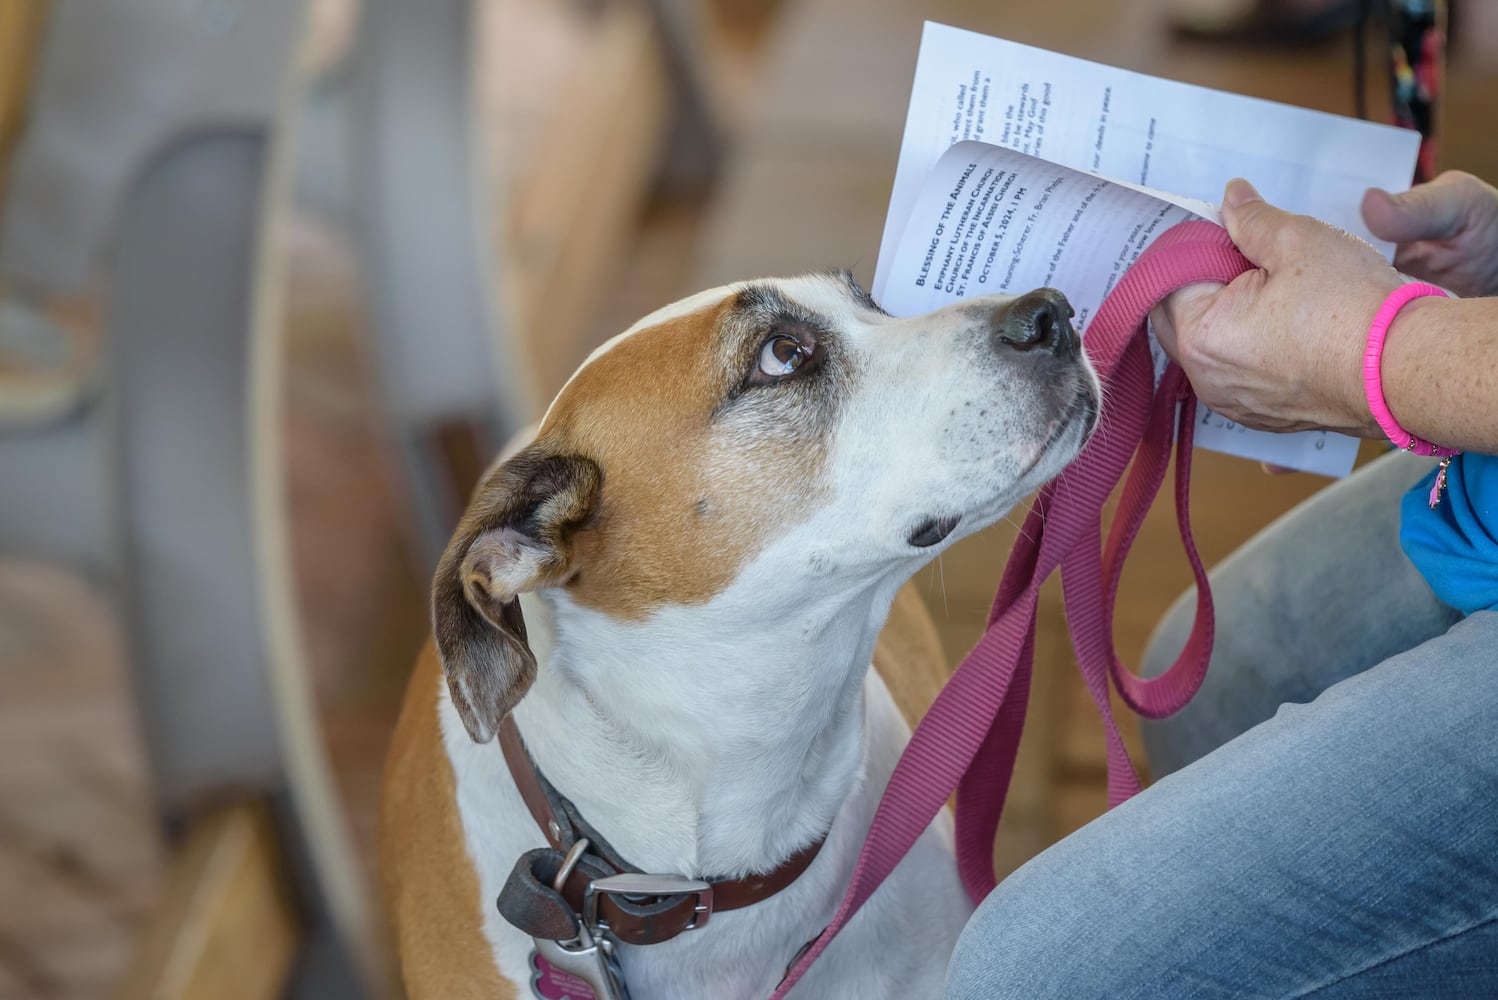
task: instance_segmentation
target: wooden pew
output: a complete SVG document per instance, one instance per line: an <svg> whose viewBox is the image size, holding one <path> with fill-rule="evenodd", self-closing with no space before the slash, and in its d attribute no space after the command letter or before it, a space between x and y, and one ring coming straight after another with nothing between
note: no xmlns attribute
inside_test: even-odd
<svg viewBox="0 0 1498 1000"><path fill-rule="evenodd" d="M300 922L283 865L277 832L266 806L248 800L218 808L195 823L186 842L174 860L155 915L115 996L119 1000L218 1000L229 996L244 1000L275 1000L283 994L296 952Z"/></svg>

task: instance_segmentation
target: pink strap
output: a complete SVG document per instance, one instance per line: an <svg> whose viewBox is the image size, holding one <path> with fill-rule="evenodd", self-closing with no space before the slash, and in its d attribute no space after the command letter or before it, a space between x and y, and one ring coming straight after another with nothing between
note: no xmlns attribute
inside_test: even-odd
<svg viewBox="0 0 1498 1000"><path fill-rule="evenodd" d="M1099 426L1076 461L1037 496L1011 553L983 636L954 673L912 736L880 803L848 889L831 924L793 966L770 1000L780 1000L900 861L956 789L957 793L957 859L963 882L975 903L995 887L991 851L1023 726L1033 662L1036 611L1040 585L1060 566L1067 614L1081 670L1102 715L1107 741L1109 803L1116 806L1141 788L1112 715L1108 695L1110 676L1129 707L1152 718L1168 715L1183 706L1201 684L1213 641L1213 614L1205 571L1192 539L1188 513L1190 455L1195 408L1188 381L1173 363L1156 390L1145 328L1150 309L1173 290L1198 281L1227 283L1251 267L1219 226L1190 221L1163 233L1123 276L1086 330L1086 349L1108 390ZM1173 440L1177 446L1176 503L1182 538L1198 584L1198 610L1190 640L1180 659L1161 676L1144 681L1127 670L1114 651L1112 621L1122 564L1167 470ZM1138 449L1105 550L1101 541L1101 510Z"/></svg>

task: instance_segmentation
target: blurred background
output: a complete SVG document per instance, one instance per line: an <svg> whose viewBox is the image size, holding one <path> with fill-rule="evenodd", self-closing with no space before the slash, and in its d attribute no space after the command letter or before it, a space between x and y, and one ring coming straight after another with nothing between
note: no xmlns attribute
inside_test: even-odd
<svg viewBox="0 0 1498 1000"><path fill-rule="evenodd" d="M469 486L503 441L533 418L590 348L657 306L721 280L846 266L870 283L923 19L929 18L1132 69L1339 113L1356 112L1354 32L1365 33L1367 116L1390 121L1389 28L1379 3L1363 24L1347 0L1055 0L1042 4L891 0L0 0L0 1000L100 997L396 997L373 872L374 820L385 744L425 630L425 581ZM1057 593L1044 608L1032 713L996 856L1005 872L1104 809L1102 734L1066 647ZM1498 2L1469 0L1454 11L1438 113L1439 165L1498 179L1498 139L1491 127L1498 74ZM1323 482L1202 453L1194 475L1196 538L1214 561ZM976 638L1014 529L1004 523L954 550L918 578L954 663ZM1137 545L1119 609L1120 650L1136 658L1155 620L1189 579L1167 510L1158 511Z"/></svg>

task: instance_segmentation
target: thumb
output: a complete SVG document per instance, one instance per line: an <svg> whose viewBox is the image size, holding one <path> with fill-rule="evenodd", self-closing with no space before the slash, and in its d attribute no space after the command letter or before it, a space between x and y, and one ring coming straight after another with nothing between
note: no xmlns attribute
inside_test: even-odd
<svg viewBox="0 0 1498 1000"><path fill-rule="evenodd" d="M1294 215L1268 203L1248 181L1239 178L1229 182L1225 190L1222 214L1224 223L1232 240L1245 257L1257 266L1274 268L1277 263L1278 233L1295 219Z"/></svg>
<svg viewBox="0 0 1498 1000"><path fill-rule="evenodd" d="M1442 177L1399 194L1391 194L1376 187L1365 192L1362 204L1362 215L1371 232L1381 240L1396 243L1451 238L1459 232L1463 219L1463 200L1453 196Z"/></svg>

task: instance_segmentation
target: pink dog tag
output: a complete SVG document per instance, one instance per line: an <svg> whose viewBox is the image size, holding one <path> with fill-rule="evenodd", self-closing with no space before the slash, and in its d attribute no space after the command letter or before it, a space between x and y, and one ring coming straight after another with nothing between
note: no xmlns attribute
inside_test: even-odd
<svg viewBox="0 0 1498 1000"><path fill-rule="evenodd" d="M531 987L534 996L543 1000L595 1000L595 994L588 984L581 978L556 968L533 950L530 955L530 963L532 968Z"/></svg>

